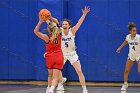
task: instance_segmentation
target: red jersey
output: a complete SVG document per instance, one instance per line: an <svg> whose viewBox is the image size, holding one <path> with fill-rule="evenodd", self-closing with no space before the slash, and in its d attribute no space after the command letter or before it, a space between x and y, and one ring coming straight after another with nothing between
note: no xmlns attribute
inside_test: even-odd
<svg viewBox="0 0 140 93"><path fill-rule="evenodd" d="M48 69L57 69L62 70L63 68L64 63L64 59L61 47L61 34L58 34L54 40L55 41L50 41L47 43L46 44L46 52L47 50L46 54L47 52L46 57L46 65ZM51 37L51 35L48 36Z"/></svg>
<svg viewBox="0 0 140 93"><path fill-rule="evenodd" d="M56 38L52 41L50 41L47 43L46 44L46 53L49 54L54 52L58 52L62 51L61 46L61 41L62 37L61 39L61 34L57 34ZM51 34L48 36L51 37Z"/></svg>

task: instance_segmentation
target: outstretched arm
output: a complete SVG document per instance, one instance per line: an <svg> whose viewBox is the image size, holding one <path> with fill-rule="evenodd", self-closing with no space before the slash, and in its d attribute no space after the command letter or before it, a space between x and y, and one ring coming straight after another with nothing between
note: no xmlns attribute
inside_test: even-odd
<svg viewBox="0 0 140 93"><path fill-rule="evenodd" d="M53 17L51 17L51 19L54 23L59 24L58 19L57 19Z"/></svg>
<svg viewBox="0 0 140 93"><path fill-rule="evenodd" d="M55 18L51 16L51 17L49 21L48 19L47 21L46 19L46 23L49 24L50 22L51 19L51 22L52 21L57 24L59 24L58 19Z"/></svg>
<svg viewBox="0 0 140 93"><path fill-rule="evenodd" d="M83 22L87 14L90 10L90 8L86 6L84 7L86 8L82 9L82 11L83 13L77 24L72 28L72 33L75 35L76 32L79 28Z"/></svg>
<svg viewBox="0 0 140 93"><path fill-rule="evenodd" d="M40 27L43 22L43 19L42 21L40 17L39 16L39 21L34 30L34 32L38 37L42 39L47 43L49 41L49 37L47 35L40 32L39 31Z"/></svg>
<svg viewBox="0 0 140 93"><path fill-rule="evenodd" d="M116 51L118 53L120 53L121 50L128 42L125 40L121 45Z"/></svg>

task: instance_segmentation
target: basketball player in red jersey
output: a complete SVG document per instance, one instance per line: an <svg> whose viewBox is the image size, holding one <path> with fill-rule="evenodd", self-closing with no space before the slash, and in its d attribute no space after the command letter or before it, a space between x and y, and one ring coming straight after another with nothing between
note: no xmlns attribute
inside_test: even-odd
<svg viewBox="0 0 140 93"><path fill-rule="evenodd" d="M49 35L44 34L40 32L39 31L41 25L44 21L39 17L39 21L34 30L34 32L39 38L43 39L46 43L46 51L47 53L45 57L46 57L47 61L46 60L46 65L48 69L48 86L46 90L46 93L54 93L54 89L57 84L59 75L62 69L63 69L64 61L63 55L61 47L61 30L58 24L58 23L57 19L56 19L52 17L50 18L50 22L49 20L47 21L48 25L48 29Z"/></svg>
<svg viewBox="0 0 140 93"><path fill-rule="evenodd" d="M80 27L84 20L86 16L90 11L90 8L87 6L86 5L84 9L82 9L82 13L83 13L78 22L75 26L71 27L71 23L70 20L66 19L65 18L62 22L62 29L61 27L62 31L62 49L64 56L64 63L68 60L69 60L71 64L74 68L76 70L78 77L79 75L80 84L81 84L83 89L83 93L88 93L88 91L86 87L85 77L82 71L81 64L78 56L75 49L76 45L75 47L75 37L76 33ZM56 90L62 90L60 91L64 90L63 84L66 80L66 79L62 77L62 72L60 75L58 87L57 86ZM44 56L46 54L45 52Z"/></svg>

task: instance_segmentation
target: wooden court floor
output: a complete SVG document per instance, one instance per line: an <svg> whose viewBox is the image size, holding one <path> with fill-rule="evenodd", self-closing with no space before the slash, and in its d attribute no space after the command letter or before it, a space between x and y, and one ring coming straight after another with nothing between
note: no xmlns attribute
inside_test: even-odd
<svg viewBox="0 0 140 93"><path fill-rule="evenodd" d="M46 90L46 86L29 85L28 85L0 85L0 93L46 93L45 90ZM97 87L93 86L89 86L87 87L89 91L89 93L92 93L140 93L140 87L136 86L138 87L131 86L126 90L128 91L123 91L121 92L120 89L122 87L115 87L107 86L105 87L101 86L103 87L95 86ZM66 85L65 88L67 90L63 91L55 91L55 93L82 93L82 89L81 86L79 86L73 85L75 86L68 85L70 86Z"/></svg>

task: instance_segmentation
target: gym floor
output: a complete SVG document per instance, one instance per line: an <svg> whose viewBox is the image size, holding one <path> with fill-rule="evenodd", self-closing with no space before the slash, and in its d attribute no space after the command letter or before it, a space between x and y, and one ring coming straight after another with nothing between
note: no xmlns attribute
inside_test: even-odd
<svg viewBox="0 0 140 93"><path fill-rule="evenodd" d="M28 85L0 85L0 93L46 93L45 90L46 90L46 86L42 86ZM122 87L94 87L88 86L90 87L87 87L89 91L89 93L135 93L140 93L140 87L130 87L126 90L128 91L123 91L121 92L120 89ZM66 91L65 89L65 91L55 91L55 93L82 93L82 89L81 86L65 86Z"/></svg>

